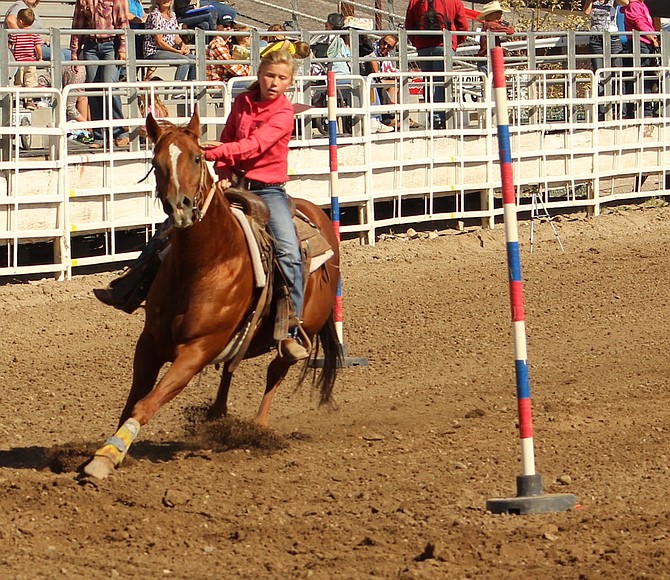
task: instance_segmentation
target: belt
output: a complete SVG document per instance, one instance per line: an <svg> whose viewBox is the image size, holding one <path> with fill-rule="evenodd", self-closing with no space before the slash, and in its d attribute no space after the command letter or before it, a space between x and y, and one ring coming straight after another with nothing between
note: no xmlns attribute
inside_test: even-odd
<svg viewBox="0 0 670 580"><path fill-rule="evenodd" d="M258 190L275 187L281 187L285 186L286 182L271 183L267 183L246 178L246 182L247 188L252 191L254 190Z"/></svg>
<svg viewBox="0 0 670 580"><path fill-rule="evenodd" d="M88 42L96 43L100 44L101 43L112 42L116 39L115 38L114 36L101 38L93 36L87 36L85 41Z"/></svg>

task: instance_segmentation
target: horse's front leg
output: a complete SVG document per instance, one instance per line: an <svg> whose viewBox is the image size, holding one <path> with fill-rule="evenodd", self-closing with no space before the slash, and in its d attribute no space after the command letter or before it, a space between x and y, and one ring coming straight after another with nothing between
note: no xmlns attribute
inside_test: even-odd
<svg viewBox="0 0 670 580"><path fill-rule="evenodd" d="M130 416L104 446L97 451L93 460L86 465L84 469L85 473L98 479L105 479L124 459L130 446L139 433L140 427L148 423L160 408L180 393L198 371L204 366L205 362L199 357L193 356L193 352L188 349L184 349L177 358L156 386L134 404L130 412ZM139 388L134 395L140 393Z"/></svg>
<svg viewBox="0 0 670 580"><path fill-rule="evenodd" d="M255 418L255 422L260 426L267 427L269 423L269 416L270 410L274 397L279 386L293 363L287 363L284 358L277 356L268 367L266 377L266 386L264 395L262 399L261 404Z"/></svg>
<svg viewBox="0 0 670 580"><path fill-rule="evenodd" d="M143 332L136 345L133 366L133 379L131 388L115 434L107 440L103 446L97 450L94 457L84 468L84 473L99 479L104 479L119 465L127 453L129 447L139 432L139 422L130 418L131 411L136 402L144 397L150 392L165 361L158 358L152 338Z"/></svg>

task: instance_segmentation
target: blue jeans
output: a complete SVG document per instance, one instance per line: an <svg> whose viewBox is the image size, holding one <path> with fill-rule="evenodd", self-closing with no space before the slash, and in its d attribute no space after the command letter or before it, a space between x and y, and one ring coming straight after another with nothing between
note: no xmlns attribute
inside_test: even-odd
<svg viewBox="0 0 670 580"><path fill-rule="evenodd" d="M189 55L178 54L173 52L158 49L156 53L148 57L150 60L183 60L185 64L179 64L175 73L175 81L195 80L196 76L195 59Z"/></svg>
<svg viewBox="0 0 670 580"><path fill-rule="evenodd" d="M418 61L420 69L424 72L444 72L444 46L430 47L418 49L418 56L422 57L435 56L440 57L436 60L430 61ZM436 103L445 102L444 77L433 77L433 91L432 95L427 95L431 101Z"/></svg>
<svg viewBox="0 0 670 580"><path fill-rule="evenodd" d="M99 43L87 41L84 44L80 59L84 61L98 61L115 60L116 46L114 40ZM91 65L86 67L86 83L93 83L97 82L119 84L119 71L117 65ZM108 118L108 99L102 96L90 96L89 101L91 120L96 121ZM112 96L112 111L113 119L124 119L120 96ZM115 139L128 135L122 126L114 126L113 135ZM103 128L94 128L93 133L94 138L99 141L103 139L105 132Z"/></svg>
<svg viewBox="0 0 670 580"><path fill-rule="evenodd" d="M601 68L604 68L604 57L603 53L604 47L603 37L598 35L590 36L590 41L589 43L591 54L597 55L592 60L594 72ZM611 36L611 54L613 58L611 58L611 66L608 62L607 66L618 67L622 67L622 59L619 57L614 58L614 56L623 53L623 46L618 36Z"/></svg>
<svg viewBox="0 0 670 580"><path fill-rule="evenodd" d="M42 61L51 61L51 46L43 44L42 47ZM61 54L61 61L71 61L71 52L69 48L61 48L60 52Z"/></svg>
<svg viewBox="0 0 670 580"><path fill-rule="evenodd" d="M652 45L640 41L641 65L643 67L652 67L657 66L657 60L653 58L645 58L645 55L653 54L653 50ZM644 79L644 93L647 94L657 92L656 84L658 81L658 77L652 73L647 74L643 72ZM644 108L644 113L645 117L650 117L655 115L654 110L654 103L645 99Z"/></svg>
<svg viewBox="0 0 670 580"><path fill-rule="evenodd" d="M274 186L259 190L254 190L253 193L261 197L268 207L270 212L269 229L275 241L275 255L290 290L290 296L298 319L302 318L304 295L304 283L302 259L296 230L292 220L287 195L283 186Z"/></svg>

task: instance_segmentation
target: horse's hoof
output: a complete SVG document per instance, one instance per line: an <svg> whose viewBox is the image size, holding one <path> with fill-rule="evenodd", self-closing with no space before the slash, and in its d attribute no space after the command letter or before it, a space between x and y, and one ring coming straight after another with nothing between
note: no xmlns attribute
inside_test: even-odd
<svg viewBox="0 0 670 580"><path fill-rule="evenodd" d="M84 472L88 475L96 479L102 480L107 478L114 470L115 468L111 460L102 456L95 456L84 468Z"/></svg>

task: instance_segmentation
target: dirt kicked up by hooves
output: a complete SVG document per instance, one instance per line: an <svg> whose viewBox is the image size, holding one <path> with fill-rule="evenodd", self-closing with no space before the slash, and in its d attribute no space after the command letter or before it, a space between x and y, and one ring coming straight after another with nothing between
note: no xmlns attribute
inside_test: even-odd
<svg viewBox="0 0 670 580"><path fill-rule="evenodd" d="M97 456L84 467L84 472L89 476L99 480L104 480L114 471L114 467L111 461L105 457Z"/></svg>

